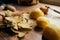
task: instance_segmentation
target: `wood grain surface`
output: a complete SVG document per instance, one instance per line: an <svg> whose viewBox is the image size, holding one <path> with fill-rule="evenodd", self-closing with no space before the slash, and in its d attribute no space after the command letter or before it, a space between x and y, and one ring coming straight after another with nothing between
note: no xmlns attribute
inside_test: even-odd
<svg viewBox="0 0 60 40"><path fill-rule="evenodd" d="M32 29L29 33L26 34L24 38L21 38L21 39L17 37L15 33L11 33L13 32L9 29L11 28L8 28L0 29L0 40L42 40L42 31L40 31L40 29L33 27L33 31ZM38 33L38 31L39 31L39 32Z"/></svg>
<svg viewBox="0 0 60 40"><path fill-rule="evenodd" d="M13 32L13 35L10 30L8 29L10 28L0 29L0 40L44 40L46 39L42 38L42 31L37 28L33 27L33 31L32 29L28 34L27 33L23 39L21 39L17 38L16 34L15 36ZM38 5L30 6L20 6L14 5L17 9L18 10L21 12L22 11L28 11L29 12L33 10L33 9L38 7L38 8L45 5L46 4L36 4ZM49 5L54 8L55 6L53 6ZM51 12L52 11L48 12L50 14ZM49 18L51 16L49 15L48 15ZM55 7L57 8L59 8L59 7ZM39 32L37 32L38 29Z"/></svg>

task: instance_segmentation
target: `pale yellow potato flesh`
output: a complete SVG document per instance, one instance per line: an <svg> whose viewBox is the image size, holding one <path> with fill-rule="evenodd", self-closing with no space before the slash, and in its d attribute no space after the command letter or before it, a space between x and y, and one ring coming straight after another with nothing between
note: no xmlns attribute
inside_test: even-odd
<svg viewBox="0 0 60 40"><path fill-rule="evenodd" d="M19 32L17 36L20 38L21 38L25 36L25 33L23 32Z"/></svg>

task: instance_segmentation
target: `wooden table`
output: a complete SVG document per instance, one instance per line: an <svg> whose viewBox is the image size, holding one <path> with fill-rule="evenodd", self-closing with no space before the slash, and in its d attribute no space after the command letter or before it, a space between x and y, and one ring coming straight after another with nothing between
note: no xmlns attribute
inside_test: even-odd
<svg viewBox="0 0 60 40"><path fill-rule="evenodd" d="M33 9L38 7L38 8L42 6L46 6L44 5L50 6L50 7L59 11L60 11L60 7L56 6L50 5L39 3L39 4L32 6L27 6L29 7L25 6L16 6L16 5L14 6L18 9L16 10L23 11L28 11L29 12L33 10ZM34 31L35 28L33 28L33 30L28 33L22 40L42 40L42 31L38 32ZM60 14L53 12L50 8L47 16L46 14L46 18L47 17L50 19L52 24L60 24ZM9 28L7 32L6 29L2 31L0 31L0 40L20 40L22 39L18 39L16 35L11 35L7 34L10 33ZM45 40L45 39L44 38L44 40Z"/></svg>

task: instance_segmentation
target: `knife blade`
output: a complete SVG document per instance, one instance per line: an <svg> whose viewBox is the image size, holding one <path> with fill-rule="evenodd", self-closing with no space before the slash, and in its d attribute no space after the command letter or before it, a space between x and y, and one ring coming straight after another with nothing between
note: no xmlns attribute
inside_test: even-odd
<svg viewBox="0 0 60 40"><path fill-rule="evenodd" d="M60 12L48 6L44 6L50 9L59 14L60 14Z"/></svg>

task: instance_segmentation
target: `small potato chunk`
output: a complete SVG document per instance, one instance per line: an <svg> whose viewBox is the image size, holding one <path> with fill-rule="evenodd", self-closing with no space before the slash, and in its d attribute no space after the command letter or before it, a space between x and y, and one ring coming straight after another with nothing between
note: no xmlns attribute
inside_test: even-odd
<svg viewBox="0 0 60 40"><path fill-rule="evenodd" d="M21 38L25 36L25 33L23 32L19 32L18 35L19 38Z"/></svg>
<svg viewBox="0 0 60 40"><path fill-rule="evenodd" d="M41 16L44 16L44 13L38 8L37 8L33 10L30 15L30 18L35 19L36 19Z"/></svg>
<svg viewBox="0 0 60 40"><path fill-rule="evenodd" d="M48 40L60 40L60 26L59 26L55 24L52 24L48 26L44 29L43 34L43 36Z"/></svg>
<svg viewBox="0 0 60 40"><path fill-rule="evenodd" d="M40 17L38 18L37 19L37 23L38 27L43 28L43 29L51 23L49 22L48 18L44 17Z"/></svg>

